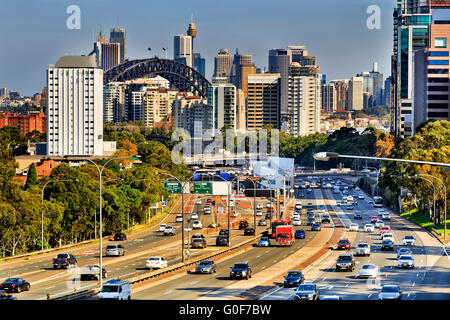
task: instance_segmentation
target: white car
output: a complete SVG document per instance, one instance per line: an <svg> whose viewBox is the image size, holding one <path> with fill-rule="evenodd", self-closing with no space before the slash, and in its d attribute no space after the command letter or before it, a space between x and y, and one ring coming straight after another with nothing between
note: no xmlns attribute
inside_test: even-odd
<svg viewBox="0 0 450 320"><path fill-rule="evenodd" d="M263 215L262 211L256 211L256 216L262 216Z"/></svg>
<svg viewBox="0 0 450 320"><path fill-rule="evenodd" d="M202 229L202 224L200 220L195 220L192 224L192 229Z"/></svg>
<svg viewBox="0 0 450 320"><path fill-rule="evenodd" d="M194 220L199 218L197 213L191 213L190 219Z"/></svg>
<svg viewBox="0 0 450 320"><path fill-rule="evenodd" d="M164 232L164 231L167 226L167 224L161 224L159 228L159 232Z"/></svg>
<svg viewBox="0 0 450 320"><path fill-rule="evenodd" d="M387 212L384 210L379 210L378 212L378 216L381 216L385 213Z"/></svg>
<svg viewBox="0 0 450 320"><path fill-rule="evenodd" d="M394 242L394 237L392 233L383 233L381 237L382 242L383 241L388 240L392 240L390 241Z"/></svg>
<svg viewBox="0 0 450 320"><path fill-rule="evenodd" d="M377 277L379 268L373 264L364 264L360 269L359 278L366 278L373 277Z"/></svg>
<svg viewBox="0 0 450 320"><path fill-rule="evenodd" d="M210 214L211 213L211 209L209 206L204 208L204 213L206 214Z"/></svg>
<svg viewBox="0 0 450 320"><path fill-rule="evenodd" d="M343 205L342 204L342 202L338 200L337 202L336 200L336 205L339 206Z"/></svg>
<svg viewBox="0 0 450 320"><path fill-rule="evenodd" d="M172 226L166 226L165 230L164 231L164 236L168 236L169 235L174 236L176 233L175 228Z"/></svg>
<svg viewBox="0 0 450 320"><path fill-rule="evenodd" d="M381 228L379 227L384 226L384 222L382 220L378 220L375 224L376 229L377 228Z"/></svg>
<svg viewBox="0 0 450 320"><path fill-rule="evenodd" d="M403 242L404 245L415 245L415 240L413 236L409 235L408 235L404 237Z"/></svg>
<svg viewBox="0 0 450 320"><path fill-rule="evenodd" d="M383 213L382 215L382 219L385 220L390 220L390 214L388 213Z"/></svg>
<svg viewBox="0 0 450 320"><path fill-rule="evenodd" d="M200 199L196 201L197 206L198 205L201 205L202 203L202 201Z"/></svg>
<svg viewBox="0 0 450 320"><path fill-rule="evenodd" d="M349 195L348 197L347 195L347 201L349 202L353 202L354 199L353 196Z"/></svg>
<svg viewBox="0 0 450 320"><path fill-rule="evenodd" d="M397 285L384 285L379 293L378 298L380 300L400 300L402 295L402 293L400 289Z"/></svg>
<svg viewBox="0 0 450 320"><path fill-rule="evenodd" d="M349 227L349 230L352 231L358 231L359 228L357 224L355 223L351 223Z"/></svg>
<svg viewBox="0 0 450 320"><path fill-rule="evenodd" d="M263 207L261 203L257 203L256 208L257 209L262 209Z"/></svg>
<svg viewBox="0 0 450 320"><path fill-rule="evenodd" d="M370 245L366 242L360 242L355 249L355 255L360 255L369 256L370 254Z"/></svg>
<svg viewBox="0 0 450 320"><path fill-rule="evenodd" d="M294 213L293 213L291 218L292 220L295 219L300 219L300 214L296 212Z"/></svg>
<svg viewBox="0 0 450 320"><path fill-rule="evenodd" d="M159 269L164 268L168 266L168 262L163 257L157 256L159 257L150 257L146 262L146 267L150 269Z"/></svg>
<svg viewBox="0 0 450 320"><path fill-rule="evenodd" d="M364 228L364 232L374 232L374 226L371 224L365 224Z"/></svg>
<svg viewBox="0 0 450 320"><path fill-rule="evenodd" d="M412 256L410 255L401 255L398 259L397 267L400 268L414 268L414 260Z"/></svg>
<svg viewBox="0 0 450 320"><path fill-rule="evenodd" d="M293 219L292 222L293 225L296 226L300 226L301 224L301 220L299 219Z"/></svg>
<svg viewBox="0 0 450 320"><path fill-rule="evenodd" d="M365 196L364 198L364 195L358 195L358 199L360 200L364 200Z"/></svg>
<svg viewBox="0 0 450 320"><path fill-rule="evenodd" d="M176 220L174 221L178 222L182 222L183 221L183 217L181 214L176 216Z"/></svg>
<svg viewBox="0 0 450 320"><path fill-rule="evenodd" d="M397 258L398 258L403 255L411 255L412 253L410 249L408 248L402 248L398 250L397 253Z"/></svg>
<svg viewBox="0 0 450 320"><path fill-rule="evenodd" d="M271 202L267 202L266 206L267 208L271 208L272 206Z"/></svg>

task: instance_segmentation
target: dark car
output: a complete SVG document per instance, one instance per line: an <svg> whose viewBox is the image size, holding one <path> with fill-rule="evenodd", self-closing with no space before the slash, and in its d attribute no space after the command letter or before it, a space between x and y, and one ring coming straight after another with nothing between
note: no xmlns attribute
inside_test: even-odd
<svg viewBox="0 0 450 320"><path fill-rule="evenodd" d="M239 226L239 230L241 230L247 228L249 225L248 221L240 221Z"/></svg>
<svg viewBox="0 0 450 320"><path fill-rule="evenodd" d="M321 221L323 223L329 223L331 222L331 218L330 215L323 215Z"/></svg>
<svg viewBox="0 0 450 320"><path fill-rule="evenodd" d="M383 240L381 246L381 250L388 250L393 251L394 249L394 245L392 241L390 240Z"/></svg>
<svg viewBox="0 0 450 320"><path fill-rule="evenodd" d="M311 231L320 231L321 229L321 224L319 222L315 222L311 227Z"/></svg>
<svg viewBox="0 0 450 320"><path fill-rule="evenodd" d="M227 229L221 229L219 233L219 235L228 235L229 234L229 230Z"/></svg>
<svg viewBox="0 0 450 320"><path fill-rule="evenodd" d="M255 229L252 227L247 227L246 229L245 227L244 235L255 235Z"/></svg>
<svg viewBox="0 0 450 320"><path fill-rule="evenodd" d="M357 211L354 213L354 219L362 219L362 215L361 212Z"/></svg>
<svg viewBox="0 0 450 320"><path fill-rule="evenodd" d="M342 239L338 241L337 248L338 249L348 250L351 249L351 244L349 240L347 239Z"/></svg>
<svg viewBox="0 0 450 320"><path fill-rule="evenodd" d="M265 219L271 219L271 214L269 211L267 214L266 212Z"/></svg>
<svg viewBox="0 0 450 320"><path fill-rule="evenodd" d="M77 260L72 254L68 253L64 253L62 254L58 254L53 260L53 268L56 269L59 267L64 268L68 268L71 266L76 266L77 264Z"/></svg>
<svg viewBox="0 0 450 320"><path fill-rule="evenodd" d="M226 235L219 235L218 237L217 235L216 241L216 245L219 246L227 246L228 242L228 236Z"/></svg>
<svg viewBox="0 0 450 320"><path fill-rule="evenodd" d="M303 198L305 195L303 193L299 193L298 196L299 198Z"/></svg>
<svg viewBox="0 0 450 320"><path fill-rule="evenodd" d="M12 295L8 294L7 293L5 290L0 290L0 300L17 300L17 298Z"/></svg>
<svg viewBox="0 0 450 320"><path fill-rule="evenodd" d="M80 271L80 280L98 280L100 275L100 267L97 265L89 265L82 267ZM102 278L106 278L107 276L107 272L103 267L102 269Z"/></svg>
<svg viewBox="0 0 450 320"><path fill-rule="evenodd" d="M191 248L206 248L206 240L201 238L193 238L191 242Z"/></svg>
<svg viewBox="0 0 450 320"><path fill-rule="evenodd" d="M346 210L353 210L354 209L353 206L350 205L346 207Z"/></svg>
<svg viewBox="0 0 450 320"><path fill-rule="evenodd" d="M304 239L305 237L305 231L303 230L296 230L295 235L294 234L295 239Z"/></svg>
<svg viewBox="0 0 450 320"><path fill-rule="evenodd" d="M231 268L230 273L230 279L235 279L239 278L248 280L252 276L252 272L251 268L248 263L236 263L233 267L229 267Z"/></svg>
<svg viewBox="0 0 450 320"><path fill-rule="evenodd" d="M26 281L21 278L8 278L1 284L0 285L0 290L4 290L7 292L16 292L18 293L22 291L29 291L30 289L30 283Z"/></svg>
<svg viewBox="0 0 450 320"><path fill-rule="evenodd" d="M318 300L320 295L320 291L315 283L302 283L297 289L294 295L294 300Z"/></svg>
<svg viewBox="0 0 450 320"><path fill-rule="evenodd" d="M127 240L127 237L125 233L121 232L120 233L116 233L114 236L114 241L123 241Z"/></svg>
<svg viewBox="0 0 450 320"><path fill-rule="evenodd" d="M288 287L297 286L303 283L304 281L304 276L301 271L289 271L285 277L284 275L284 287Z"/></svg>
<svg viewBox="0 0 450 320"><path fill-rule="evenodd" d="M353 271L355 267L355 261L352 255L346 254L342 255L340 255L336 261L336 271L346 270L351 271Z"/></svg>
<svg viewBox="0 0 450 320"><path fill-rule="evenodd" d="M315 218L308 218L307 223L307 225L313 225L315 222Z"/></svg>

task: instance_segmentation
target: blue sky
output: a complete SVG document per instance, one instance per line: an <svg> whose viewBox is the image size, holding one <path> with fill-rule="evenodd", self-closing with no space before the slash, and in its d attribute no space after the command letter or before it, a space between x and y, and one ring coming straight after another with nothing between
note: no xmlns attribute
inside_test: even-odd
<svg viewBox="0 0 450 320"><path fill-rule="evenodd" d="M2 17L0 27L2 31L0 45L0 86L29 95L41 91L45 84L45 72L49 64L54 64L60 56L67 54L73 55L88 54L92 49L93 33L101 27L107 36L111 27L118 26L127 28L127 58L132 59L150 57L148 46L152 48L151 56L158 54L164 57L162 46L169 47L169 58L173 57L173 35L186 32L192 12L198 33L194 45L195 52L200 52L206 60L207 79L211 79L215 54L223 47L234 53L237 47L240 53L252 54L257 67L268 67L268 50L272 48L283 48L289 45L306 45L310 55L315 55L323 73L327 74L327 80L348 78L362 71L370 71L373 61L377 61L381 72L387 77L390 73L390 56L392 52L392 11L396 2L392 0L324 0L320 1L292 0L229 0L225 1L207 0L182 1L178 0L90 0L1 0ZM73 4L81 8L81 30L69 30L66 26L67 17L66 8ZM378 5L381 10L381 30L371 30L366 27L368 16L366 9L371 5Z"/></svg>

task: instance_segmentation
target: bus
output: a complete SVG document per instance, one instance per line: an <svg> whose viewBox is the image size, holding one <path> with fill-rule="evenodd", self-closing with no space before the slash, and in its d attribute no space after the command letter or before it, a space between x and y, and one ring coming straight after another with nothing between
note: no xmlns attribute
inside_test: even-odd
<svg viewBox="0 0 450 320"><path fill-rule="evenodd" d="M271 227L272 231L271 235L274 240L277 236L277 230L276 232L277 226L284 225L288 225L292 222L291 221L290 219L278 219L273 221Z"/></svg>

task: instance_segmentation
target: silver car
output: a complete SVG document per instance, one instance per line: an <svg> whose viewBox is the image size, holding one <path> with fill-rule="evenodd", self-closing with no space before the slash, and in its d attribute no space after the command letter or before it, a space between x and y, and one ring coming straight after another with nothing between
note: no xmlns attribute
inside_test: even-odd
<svg viewBox="0 0 450 320"><path fill-rule="evenodd" d="M300 285L296 291L294 296L294 300L318 300L320 295L320 292L315 283L304 283Z"/></svg>
<svg viewBox="0 0 450 320"><path fill-rule="evenodd" d="M415 240L413 236L409 235L408 235L404 237L403 242L404 245L413 245L415 244Z"/></svg>
<svg viewBox="0 0 450 320"><path fill-rule="evenodd" d="M397 254L397 258L398 258L403 255L411 255L412 253L410 249L408 248L402 248L398 250Z"/></svg>
<svg viewBox="0 0 450 320"><path fill-rule="evenodd" d="M378 299L381 300L400 300L402 296L402 293L400 289L397 285L384 285L379 293Z"/></svg>
<svg viewBox="0 0 450 320"><path fill-rule="evenodd" d="M364 264L360 269L359 278L366 278L373 277L377 277L378 273L378 267L377 267L373 264Z"/></svg>
<svg viewBox="0 0 450 320"><path fill-rule="evenodd" d="M402 255L398 258L398 262L397 267L400 268L414 268L414 260L412 256L410 255Z"/></svg>
<svg viewBox="0 0 450 320"><path fill-rule="evenodd" d="M107 245L105 252L105 255L108 256L124 256L125 250L120 244L114 244L110 245Z"/></svg>
<svg viewBox="0 0 450 320"><path fill-rule="evenodd" d="M216 267L215 263L211 260L203 260L199 262L199 263L196 267L195 272L203 274L204 273L209 273L211 274L216 272Z"/></svg>

